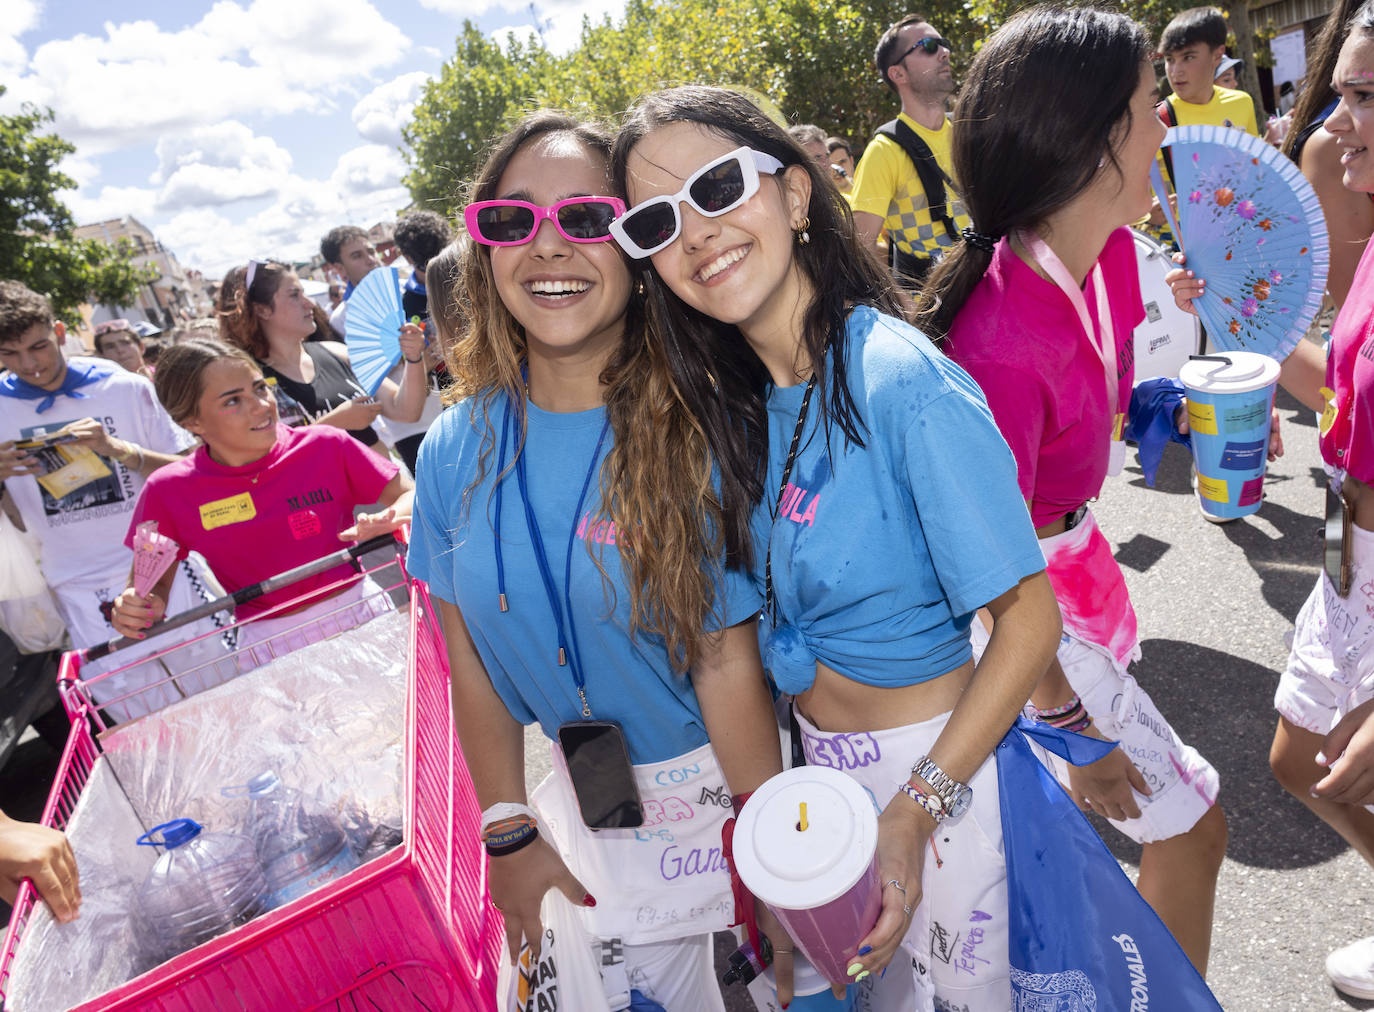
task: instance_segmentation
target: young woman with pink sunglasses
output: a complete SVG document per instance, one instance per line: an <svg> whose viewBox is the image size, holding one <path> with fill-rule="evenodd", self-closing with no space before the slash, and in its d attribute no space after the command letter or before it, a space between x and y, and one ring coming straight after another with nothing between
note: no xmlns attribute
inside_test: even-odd
<svg viewBox="0 0 1374 1012"><path fill-rule="evenodd" d="M419 454L410 566L438 599L452 670L455 718L481 804L493 899L504 912L512 955L523 937L539 951L544 894L560 888L595 938L620 940L629 987L672 1011L723 1009L712 971L711 933L734 919L730 877L721 855L721 829L732 803L782 768L776 725L758 654L754 620L760 603L739 560L748 558L748 528L726 525L705 439L683 407L658 345L646 339L642 302L608 227L623 208L608 179L609 136L592 126L547 111L529 116L495 144L473 187L464 218L472 245L459 266L460 310L470 324L449 355L460 400L430 429ZM620 771L638 789L640 817L608 818L593 832L590 805L622 801L615 776L590 786L578 778L578 753L554 747L554 772L530 799L526 796L522 725L537 721L552 740L625 744L618 766L598 764L597 777ZM776 930L768 932L781 951L791 947Z"/></svg>

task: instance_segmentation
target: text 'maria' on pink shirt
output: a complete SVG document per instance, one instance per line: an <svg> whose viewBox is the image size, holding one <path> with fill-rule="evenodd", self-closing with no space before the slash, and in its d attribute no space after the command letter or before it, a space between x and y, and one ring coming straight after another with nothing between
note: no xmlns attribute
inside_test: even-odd
<svg viewBox="0 0 1374 1012"><path fill-rule="evenodd" d="M339 428L317 425L294 428L278 425L276 445L265 456L246 466L230 467L214 462L203 445L189 456L156 470L141 493L125 541L130 548L138 524L155 519L160 532L179 543L181 559L192 549L202 554L227 591L234 591L342 549L338 533L352 525L354 506L374 503L400 469ZM245 603L236 610L239 618L247 617L341 579L353 571L346 564Z"/></svg>
<svg viewBox="0 0 1374 1012"><path fill-rule="evenodd" d="M1038 528L1074 510L1099 493L1107 472L1111 429L1106 382L1101 359L1085 333L1069 296L1022 261L1004 237L998 244L987 272L955 319L944 346L945 352L972 375L983 391L1000 429L1016 457L1020 490L1031 505L1032 522ZM1108 293L1117 351L1118 412L1129 406L1134 376L1133 332L1144 316L1134 242L1129 229L1121 228L1111 234L1099 259ZM1096 293L1090 276L1084 293L1090 316L1098 325Z"/></svg>

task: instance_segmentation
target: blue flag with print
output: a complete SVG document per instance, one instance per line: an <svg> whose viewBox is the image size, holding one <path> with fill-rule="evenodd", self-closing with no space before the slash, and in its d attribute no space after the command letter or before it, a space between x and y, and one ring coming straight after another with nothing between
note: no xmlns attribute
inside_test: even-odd
<svg viewBox="0 0 1374 1012"><path fill-rule="evenodd" d="M1076 765L1086 765L1110 752L1112 745L1020 718L997 747L996 755L1007 874L1013 1012L1220 1012L1220 1005L1165 926L1127 878L1100 838L1051 772L1035 757L1028 738Z"/></svg>

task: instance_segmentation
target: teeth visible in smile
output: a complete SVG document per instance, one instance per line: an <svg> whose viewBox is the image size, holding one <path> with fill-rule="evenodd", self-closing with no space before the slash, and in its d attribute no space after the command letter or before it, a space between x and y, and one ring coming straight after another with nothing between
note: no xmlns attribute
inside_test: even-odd
<svg viewBox="0 0 1374 1012"><path fill-rule="evenodd" d="M569 280L565 281L534 281L530 283L530 289L533 294L542 295L565 295L578 294L587 290L591 287L590 282L583 280Z"/></svg>
<svg viewBox="0 0 1374 1012"><path fill-rule="evenodd" d="M748 252L748 247L738 247L723 254L698 272L698 279L704 283L730 266L744 258Z"/></svg>

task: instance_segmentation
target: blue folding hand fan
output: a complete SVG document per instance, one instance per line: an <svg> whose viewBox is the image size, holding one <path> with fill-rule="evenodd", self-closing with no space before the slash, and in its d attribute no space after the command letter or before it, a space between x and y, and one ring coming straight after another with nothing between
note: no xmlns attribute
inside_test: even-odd
<svg viewBox="0 0 1374 1012"><path fill-rule="evenodd" d="M1281 361L1295 348L1320 309L1327 276L1330 249L1319 199L1296 165L1263 140L1236 129L1196 125L1170 128L1163 144L1170 150L1178 207L1177 222L1170 213L1156 165L1155 187L1191 270L1206 282L1206 293L1194 302L1212 343L1224 350L1254 350Z"/></svg>
<svg viewBox="0 0 1374 1012"><path fill-rule="evenodd" d="M366 275L354 289L347 303L345 318L345 339L352 368L360 383L370 396L375 394L382 381L402 357L398 334L405 321L401 300L399 276L396 268L379 266Z"/></svg>

